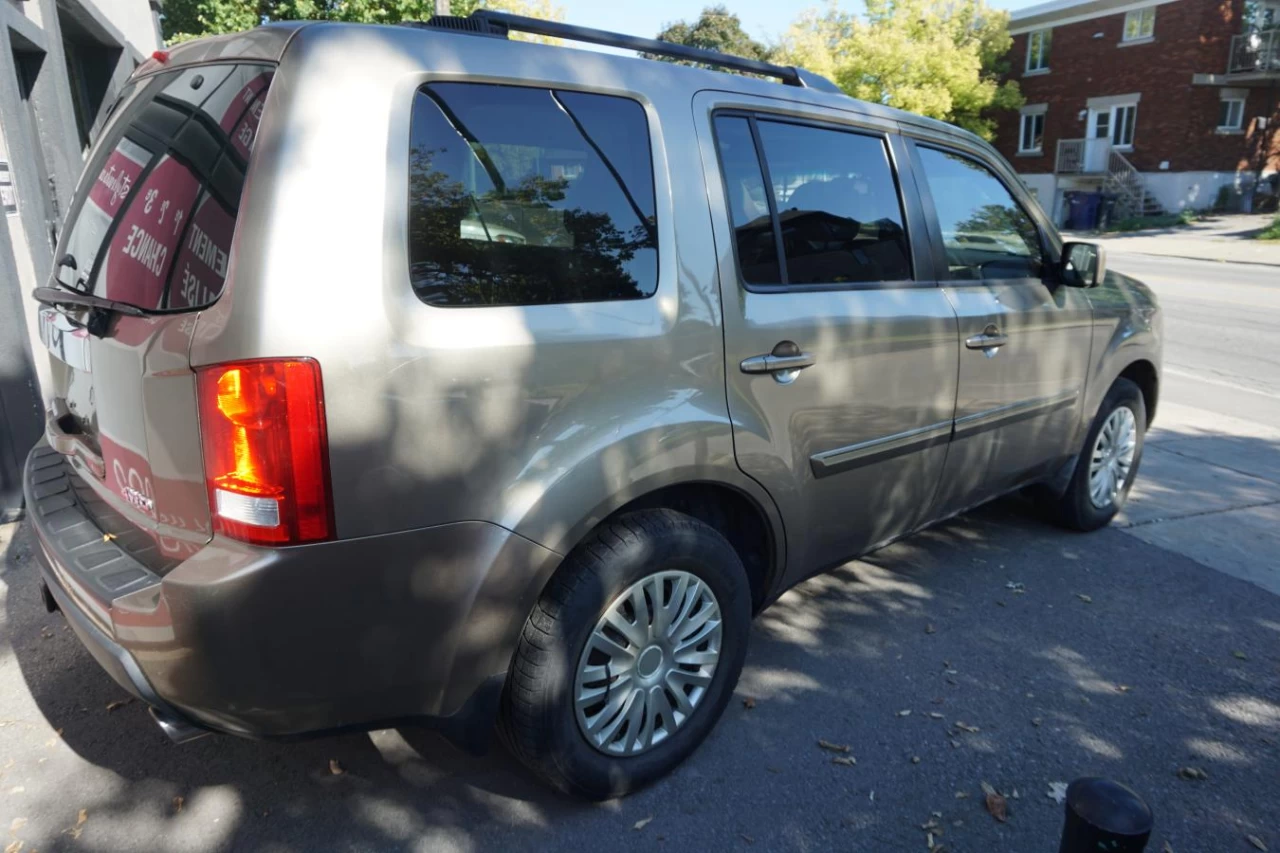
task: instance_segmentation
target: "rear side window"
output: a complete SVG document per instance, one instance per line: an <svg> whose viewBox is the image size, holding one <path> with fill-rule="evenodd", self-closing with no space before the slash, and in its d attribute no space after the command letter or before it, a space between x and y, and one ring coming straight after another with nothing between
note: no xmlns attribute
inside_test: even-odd
<svg viewBox="0 0 1280 853"><path fill-rule="evenodd" d="M1043 256L1038 231L1033 221L998 177L979 162L957 154L921 146L917 149L926 181L936 209L952 280L971 280L1040 278Z"/></svg>
<svg viewBox="0 0 1280 853"><path fill-rule="evenodd" d="M438 306L527 305L645 298L656 292L658 263L653 169L646 116L640 104L627 98L547 89L466 83L434 83L421 88L414 99L410 145L408 246L412 287L421 301Z"/></svg>
<svg viewBox="0 0 1280 853"><path fill-rule="evenodd" d="M824 127L730 115L716 116L716 131L741 274L747 284L828 285L905 281L912 278L903 210L884 138ZM782 251L782 264L778 263L778 246Z"/></svg>
<svg viewBox="0 0 1280 853"><path fill-rule="evenodd" d="M272 75L269 66L227 64L166 73L147 80L100 141L82 180L80 198L62 253L68 262L58 269L59 281L79 289L149 310L201 308L215 301L221 293L245 174Z"/></svg>

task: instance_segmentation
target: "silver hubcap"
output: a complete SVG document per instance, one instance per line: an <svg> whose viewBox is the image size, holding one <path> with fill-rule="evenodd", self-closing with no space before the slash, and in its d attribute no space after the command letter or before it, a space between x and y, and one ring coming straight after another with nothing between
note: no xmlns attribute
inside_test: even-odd
<svg viewBox="0 0 1280 853"><path fill-rule="evenodd" d="M575 709L579 727L586 740L599 751L613 755L637 755L661 743L685 723L703 699L715 673L721 648L722 622L718 603L712 591L697 576L681 571L663 571L652 574L633 585L611 602L592 632L581 655L575 679Z"/></svg>
<svg viewBox="0 0 1280 853"><path fill-rule="evenodd" d="M1090 495L1093 505L1100 510L1110 507L1115 503L1129 476L1133 464L1136 447L1136 421L1133 413L1128 407L1122 406L1111 413L1098 435L1092 453L1090 467Z"/></svg>

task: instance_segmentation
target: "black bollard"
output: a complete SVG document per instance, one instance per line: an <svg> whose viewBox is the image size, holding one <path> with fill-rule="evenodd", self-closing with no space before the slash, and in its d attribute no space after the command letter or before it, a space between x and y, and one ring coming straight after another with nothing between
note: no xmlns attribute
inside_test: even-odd
<svg viewBox="0 0 1280 853"><path fill-rule="evenodd" d="M1140 853L1145 849L1153 827L1153 815L1148 805L1130 788L1111 780L1094 777L1086 777L1071 782L1067 789L1065 805L1066 817L1059 853Z"/></svg>

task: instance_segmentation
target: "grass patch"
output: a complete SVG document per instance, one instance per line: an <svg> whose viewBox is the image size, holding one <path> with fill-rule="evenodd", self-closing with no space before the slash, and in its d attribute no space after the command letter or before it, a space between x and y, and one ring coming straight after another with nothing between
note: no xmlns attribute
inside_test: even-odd
<svg viewBox="0 0 1280 853"><path fill-rule="evenodd" d="M1178 213L1146 217L1132 217L1118 220L1110 224L1108 230L1112 232L1129 232L1152 229L1188 226L1200 218L1198 213L1188 208Z"/></svg>
<svg viewBox="0 0 1280 853"><path fill-rule="evenodd" d="M1264 240L1280 240L1280 216L1277 216L1270 226L1255 235L1255 239Z"/></svg>

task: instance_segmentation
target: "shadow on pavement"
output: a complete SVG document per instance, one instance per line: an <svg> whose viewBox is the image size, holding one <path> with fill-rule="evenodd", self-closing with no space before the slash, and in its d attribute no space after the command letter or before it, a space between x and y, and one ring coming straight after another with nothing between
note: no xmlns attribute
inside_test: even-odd
<svg viewBox="0 0 1280 853"><path fill-rule="evenodd" d="M400 848L472 851L494 849L695 849L924 849L922 825L934 820L950 850L1019 851L1054 848L1062 808L1047 796L1048 784L1094 773L1118 778L1145 794L1157 814L1156 850L1164 838L1176 849L1240 850L1246 833L1276 845L1275 767L1280 766L1280 599L1114 529L1083 536L1046 527L1018 499L1006 499L800 585L759 617L739 692L754 708L735 700L705 746L672 777L622 802L579 804L542 788L499 748L481 760L462 754L433 734L409 730L347 735L289 744L256 743L215 735L178 748L167 743L138 703L107 709L125 697L39 599L32 542L22 529L3 566L7 616L0 647L6 725L0 731L0 801L6 814L27 821L13 836L43 850L74 843L78 849L291 850ZM997 824L981 808L981 781L1009 795L1010 820ZM816 740L850 745L856 766L833 765ZM1183 765L1205 769L1205 782L1177 778Z"/></svg>

